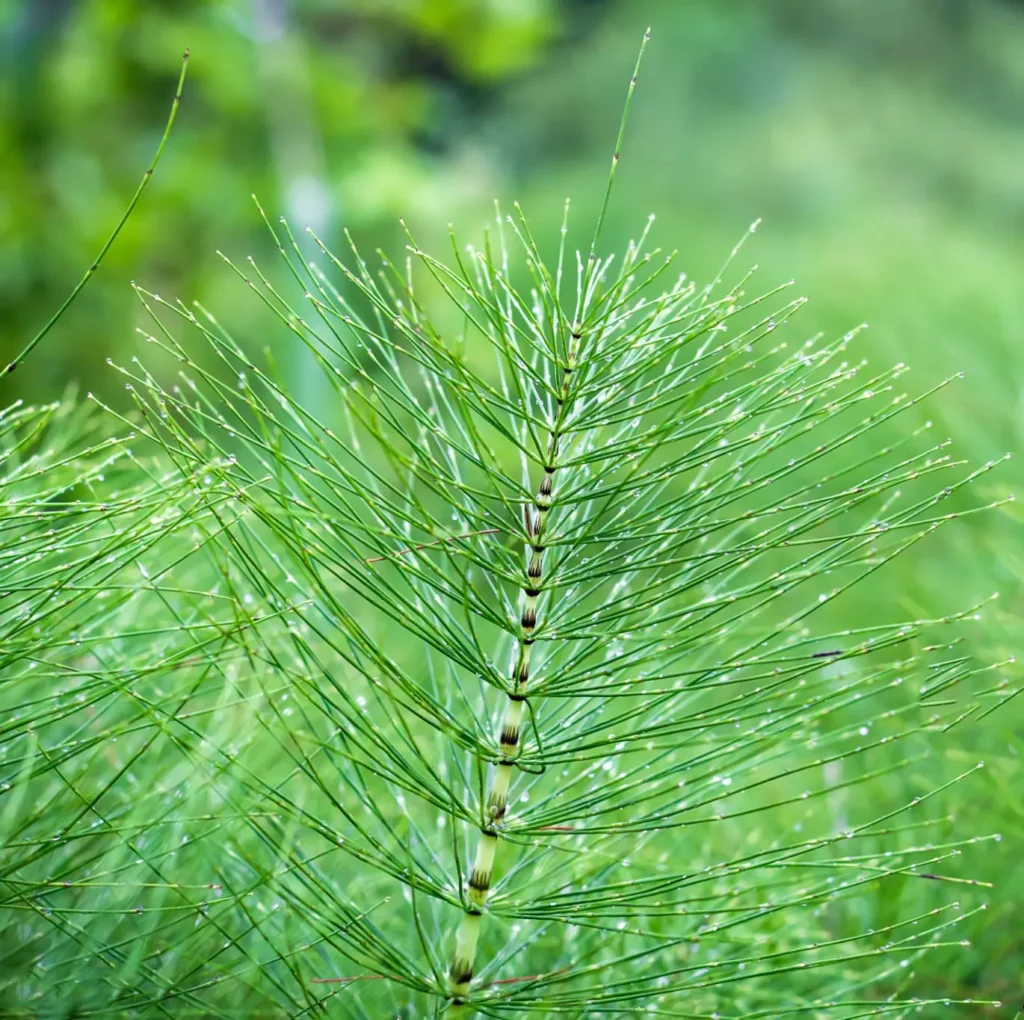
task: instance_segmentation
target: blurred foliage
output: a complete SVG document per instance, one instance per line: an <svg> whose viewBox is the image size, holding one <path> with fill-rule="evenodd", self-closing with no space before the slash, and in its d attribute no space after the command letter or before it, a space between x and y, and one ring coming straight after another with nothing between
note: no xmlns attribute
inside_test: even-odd
<svg viewBox="0 0 1024 1020"><path fill-rule="evenodd" d="M103 358L131 356L138 313L127 280L212 306L237 334L289 365L288 338L266 336L259 310L214 252L263 256L268 246L249 193L338 246L341 226L351 227L363 249L401 244L395 217L405 214L421 234L441 234L450 218L469 231L481 223L493 194L522 199L538 238L554 242L564 197L571 194L580 238L597 211L626 80L643 28L655 26L609 219L610 248L658 212L654 235L699 279L713 274L723 251L759 215L766 224L747 252L766 285L794 276L812 300L804 317L806 332L842 333L866 319L872 324L860 349L876 363L909 362L918 392L963 369L965 376L918 410L956 440L955 453L978 463L1019 450L1024 433L1024 173L1024 60L1024 5L1006 0L575 0L257 0L233 2L7 1L0 15L4 57L0 98L0 327L5 355L29 338L74 283L120 213L160 134L184 46L194 52L182 115L158 178L92 287L5 395L53 396L71 380L113 391ZM1023 955L1015 929L1024 872L1006 850L1024 839L1024 803L1019 792L1021 710L1011 706L979 726L953 766L984 757L988 769L956 811L957 823L974 835L1003 830L1004 841L964 857L963 874L998 883L987 923L973 933L975 944L923 979L962 994L1016 995ZM891 575L893 599L912 612L952 610L999 588L1001 599L980 623L977 645L993 661L1012 655L1024 605L1020 510L1008 505L961 523ZM1006 500L1023 476L1013 461L988 477L985 498Z"/></svg>
<svg viewBox="0 0 1024 1020"><path fill-rule="evenodd" d="M103 388L102 356L125 348L138 312L126 281L135 277L159 289L225 306L219 291L228 281L215 249L258 253L266 248L266 236L249 199L250 193L330 238L342 223L374 241L384 241L400 213L415 215L422 209L450 210L467 197L463 182L473 178L486 195L493 190L489 172L467 172L466 122L503 80L538 59L555 26L551 0L479 3L474 0L244 0L240 2L124 0L6 2L0 20L3 86L0 102L0 341L6 356L32 335L79 276L113 225L150 158L170 104L181 51L190 46L193 55L179 128L150 194L44 358L18 378L17 386L34 397L51 393L71 377Z"/></svg>

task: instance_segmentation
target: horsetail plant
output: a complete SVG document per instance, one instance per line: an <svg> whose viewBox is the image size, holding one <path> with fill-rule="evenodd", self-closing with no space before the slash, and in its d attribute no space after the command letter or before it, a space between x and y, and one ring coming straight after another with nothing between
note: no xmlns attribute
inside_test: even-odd
<svg viewBox="0 0 1024 1020"><path fill-rule="evenodd" d="M962 646L976 609L898 621L882 569L944 523L973 510L958 494L992 465L970 470L929 437L899 366L873 374L853 357L857 331L829 340L782 341L782 328L804 303L787 285L750 295L752 273L722 272L701 287L678 271L673 256L649 248L650 221L619 259L601 254L602 226L625 127L592 243L580 253L568 247L568 207L551 263L518 207L446 263L410 240L405 260L340 259L318 237L310 260L285 222L269 226L283 256L284 281L229 263L290 338L312 351L334 394L318 417L207 311L136 288L153 324L145 338L182 365L176 384L137 360L121 368L135 407L108 411L132 431L60 462L30 468L22 439L5 438L3 904L16 916L0 949L19 963L0 982L13 1010L47 1011L74 999L81 1014L183 1010L214 1016L909 1016L914 963L924 952L960 943L962 924L984 904L948 902L946 887L970 882L949 862L976 839L937 809L942 793L976 768L947 773L934 750L956 725L1007 694ZM129 479L113 482L93 462L109 441ZM51 479L26 501L17 492L27 475Z"/></svg>

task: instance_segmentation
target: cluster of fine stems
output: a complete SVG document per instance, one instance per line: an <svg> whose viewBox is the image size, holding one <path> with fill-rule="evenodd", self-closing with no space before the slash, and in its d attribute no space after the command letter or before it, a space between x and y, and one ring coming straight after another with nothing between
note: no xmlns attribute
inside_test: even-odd
<svg viewBox="0 0 1024 1020"><path fill-rule="evenodd" d="M940 793L975 769L948 770L933 749L965 718L979 719L1011 694L998 666L978 666L962 646L975 609L897 621L883 568L972 507L965 486L993 465L966 469L918 416L921 400L899 389L905 365L872 373L850 354L857 336L786 341L782 327L804 303L781 287L751 296L731 257L711 283L699 287L649 244L650 221L620 260L600 254L608 193L589 249L568 249L568 206L553 261L546 261L521 211L497 216L482 248L453 246L449 265L409 243L405 264L338 259L321 239L267 223L285 262L284 282L228 262L290 342L310 352L332 394L319 410L294 400L270 357L260 362L208 311L138 289L158 363L119 365L132 407L11 407L0 415L4 544L0 601L0 902L0 1013L335 1016L853 1016L914 1011L913 964L984 906L946 896L966 836L940 808Z"/></svg>

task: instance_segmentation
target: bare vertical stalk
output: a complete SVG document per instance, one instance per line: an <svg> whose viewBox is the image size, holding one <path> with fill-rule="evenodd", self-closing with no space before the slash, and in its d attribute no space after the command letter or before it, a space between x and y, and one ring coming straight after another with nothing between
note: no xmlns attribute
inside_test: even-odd
<svg viewBox="0 0 1024 1020"><path fill-rule="evenodd" d="M0 378L14 372L33 350L49 333L76 299L95 273L127 222L152 178L160 161L173 127L181 102L190 54L187 48L183 54L180 74L165 129L148 167L121 217L78 283L51 317L26 345L0 372Z"/></svg>

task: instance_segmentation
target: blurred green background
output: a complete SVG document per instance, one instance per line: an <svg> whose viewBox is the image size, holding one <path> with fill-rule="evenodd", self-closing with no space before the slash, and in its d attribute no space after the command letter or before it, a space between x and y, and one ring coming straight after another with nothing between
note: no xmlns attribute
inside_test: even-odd
<svg viewBox="0 0 1024 1020"><path fill-rule="evenodd" d="M491 214L491 198L521 199L537 237L555 239L564 197L570 195L580 239L598 209L625 87L644 27L653 26L609 219L608 244L629 237L656 211L655 237L697 278L709 277L756 216L766 221L745 252L765 288L794 276L812 302L793 327L795 341L820 330L834 335L868 320L860 351L879 365L907 361L918 392L961 370L965 376L914 413L956 439L954 453L980 463L1020 449L1024 419L1024 4L1005 0L148 0L0 0L0 358L13 355L62 301L116 221L159 140L185 46L193 56L180 119L153 184L89 289L21 372L2 381L1 401L54 398L72 384L117 398L118 376L104 364L136 353L143 316L128 283L133 279L164 295L200 300L257 349L267 346L306 400L322 400L304 355L283 331L269 332L261 310L215 252L271 261L272 251L249 196L338 245L347 226L364 249L401 247L400 214L426 245L442 246L449 221L471 236ZM972 947L935 959L921 993L1019 998L1024 945L1018 933L1024 875L1024 801L1019 749L1022 713L1015 703L958 736L947 751L954 765L985 758L987 769L952 806L965 835L1002 832L1004 838L965 860L962 873L998 884ZM910 615L942 612L1001 592L978 626L973 651L992 662L1014 654L1024 607L1020 509L1008 503L986 514L965 519L887 575L894 600ZM1023 473L1012 459L973 490L975 503L1007 500Z"/></svg>

